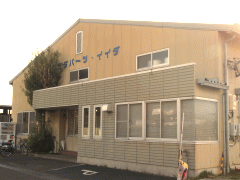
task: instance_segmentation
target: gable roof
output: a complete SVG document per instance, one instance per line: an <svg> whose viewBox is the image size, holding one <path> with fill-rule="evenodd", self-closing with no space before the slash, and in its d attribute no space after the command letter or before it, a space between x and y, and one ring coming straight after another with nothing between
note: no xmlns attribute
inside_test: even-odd
<svg viewBox="0 0 240 180"><path fill-rule="evenodd" d="M240 25L235 23L236 24L214 24L194 23L187 23L167 22L163 22L145 21L141 21L113 20L109 20L89 19L82 19L80 18L72 25L61 35L48 47L52 47L73 28L78 24L81 23L90 23L103 24L122 25L146 26L151 27L169 28L182 29L202 30L220 31L233 32L234 32L240 35ZM18 73L14 78L9 81L9 84L12 85L14 80L16 79L27 69L28 65ZM47 49L43 50L46 51L46 50Z"/></svg>

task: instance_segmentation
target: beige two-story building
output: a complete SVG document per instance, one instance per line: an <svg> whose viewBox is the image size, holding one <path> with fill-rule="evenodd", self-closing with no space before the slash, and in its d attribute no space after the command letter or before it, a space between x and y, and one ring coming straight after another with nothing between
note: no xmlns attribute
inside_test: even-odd
<svg viewBox="0 0 240 180"><path fill-rule="evenodd" d="M183 152L183 158L189 165L189 176L195 176L205 169L216 173L220 173L223 153L231 166L240 164L240 149L239 144L240 128L237 132L239 121L238 98L240 83L238 76L237 66L240 55L240 28L238 24L230 25L201 24L125 21L79 19L57 39L49 46L61 53L59 68L63 68L61 86L34 91L32 107L27 103L27 99L22 90L24 75L27 67L15 76L10 82L13 87L13 96L12 109L14 122L22 123L21 136L27 136L35 119L35 112L50 121L57 141L57 148L61 148L61 142L65 142L65 150L77 152L78 163L84 163L102 165L124 169L173 176L177 175L181 126L184 113L183 148L187 151ZM225 138L225 133L231 133L231 139ZM230 123L228 132L226 120ZM229 109L229 113L225 113L225 108Z"/></svg>

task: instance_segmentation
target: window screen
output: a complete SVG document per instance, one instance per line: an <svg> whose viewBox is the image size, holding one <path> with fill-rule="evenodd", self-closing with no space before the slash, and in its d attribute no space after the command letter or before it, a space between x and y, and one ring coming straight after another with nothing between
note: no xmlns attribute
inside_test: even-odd
<svg viewBox="0 0 240 180"><path fill-rule="evenodd" d="M218 140L218 103L213 101L200 100L196 99L195 102L195 112L196 140L205 141L213 141Z"/></svg>
<svg viewBox="0 0 240 180"><path fill-rule="evenodd" d="M129 107L129 137L142 137L142 104L130 104Z"/></svg>
<svg viewBox="0 0 240 180"><path fill-rule="evenodd" d="M116 137L119 138L123 137L127 137L127 133L128 119L128 105L126 104L122 105L118 105L117 108L117 123L116 121L117 128Z"/></svg>
<svg viewBox="0 0 240 180"><path fill-rule="evenodd" d="M198 141L214 141L218 140L218 104L216 101L212 101L196 99L191 99L187 100L181 100L181 117L183 112L184 112L184 121L183 140Z"/></svg>
<svg viewBox="0 0 240 180"><path fill-rule="evenodd" d="M181 120L184 112L184 118L183 135L183 140L195 141L196 140L195 127L195 119L194 114L195 112L194 108L195 109L194 101L193 99L190 99L186 100L182 100L181 103Z"/></svg>
<svg viewBox="0 0 240 180"><path fill-rule="evenodd" d="M175 101L166 101L161 103L161 138L166 138L177 139L177 102Z"/></svg>
<svg viewBox="0 0 240 180"><path fill-rule="evenodd" d="M146 106L146 137L149 138L160 138L160 117L161 111L160 106L160 102L156 102L152 103L147 103Z"/></svg>

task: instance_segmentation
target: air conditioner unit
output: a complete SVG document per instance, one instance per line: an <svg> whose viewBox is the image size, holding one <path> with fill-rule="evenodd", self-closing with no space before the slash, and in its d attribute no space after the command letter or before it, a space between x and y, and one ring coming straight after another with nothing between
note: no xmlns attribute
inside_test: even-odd
<svg viewBox="0 0 240 180"><path fill-rule="evenodd" d="M232 136L232 137L237 135L237 124L233 123L229 123L229 135Z"/></svg>
<svg viewBox="0 0 240 180"><path fill-rule="evenodd" d="M102 105L102 111L106 111L110 112L114 111L112 109L112 104L106 104Z"/></svg>
<svg viewBox="0 0 240 180"><path fill-rule="evenodd" d="M237 135L235 136L240 136L240 124L236 124L237 128Z"/></svg>

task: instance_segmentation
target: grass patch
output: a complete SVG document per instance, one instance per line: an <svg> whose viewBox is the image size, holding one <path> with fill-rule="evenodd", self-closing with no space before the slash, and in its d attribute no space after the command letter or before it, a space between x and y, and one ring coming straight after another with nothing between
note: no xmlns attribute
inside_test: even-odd
<svg viewBox="0 0 240 180"><path fill-rule="evenodd" d="M214 178L215 176L213 173L205 170L204 171L200 173L197 177L193 178L191 178L191 180L195 180L207 178Z"/></svg>
<svg viewBox="0 0 240 180"><path fill-rule="evenodd" d="M230 169L230 173L225 175L221 174L222 175L215 175L211 172L205 170L198 175L197 177L193 178L188 178L191 180L197 180L206 178L213 179L224 179L228 180L233 179L237 179L239 180L240 178L240 172L238 172L234 169Z"/></svg>
<svg viewBox="0 0 240 180"><path fill-rule="evenodd" d="M225 176L227 176L232 179L240 179L240 173L235 171L235 169L230 169L230 173Z"/></svg>

